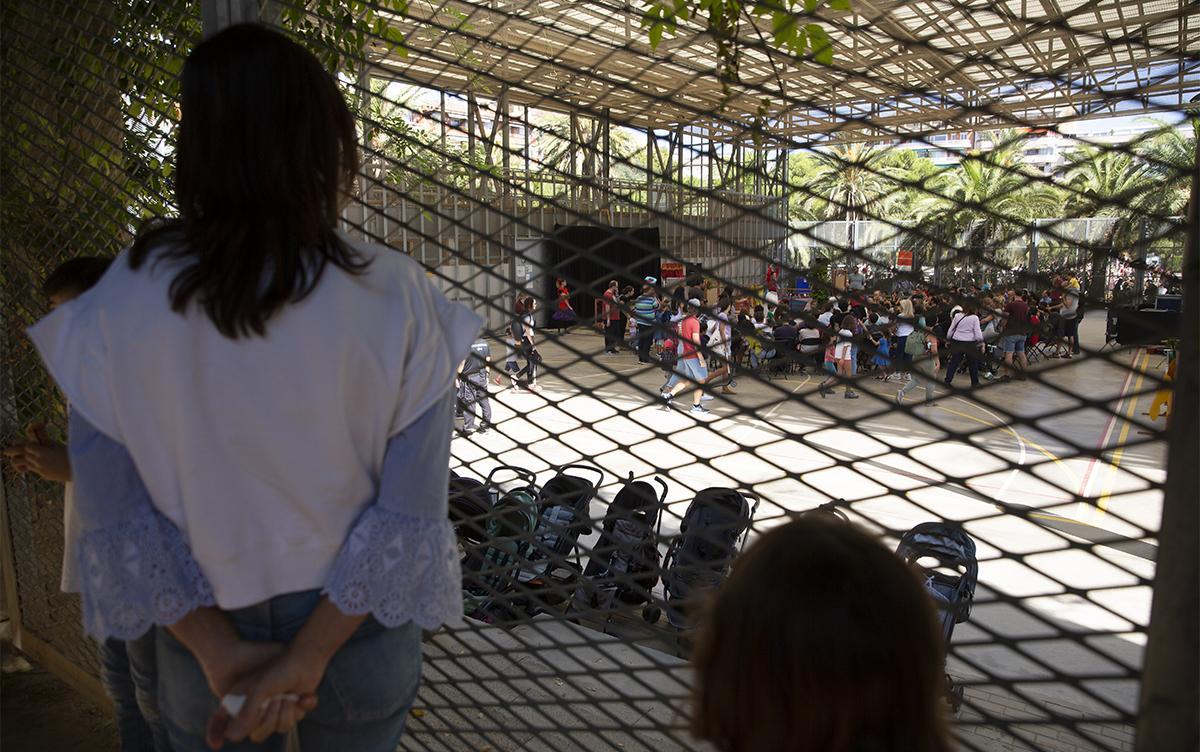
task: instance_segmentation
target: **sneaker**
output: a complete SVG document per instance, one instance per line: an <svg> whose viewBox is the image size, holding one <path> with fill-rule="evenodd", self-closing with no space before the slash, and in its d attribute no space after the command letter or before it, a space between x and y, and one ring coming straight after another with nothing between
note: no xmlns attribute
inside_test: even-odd
<svg viewBox="0 0 1200 752"><path fill-rule="evenodd" d="M714 398L714 396L706 394L701 396L701 401L712 401Z"/></svg>
<svg viewBox="0 0 1200 752"><path fill-rule="evenodd" d="M849 399L858 399L859 395L855 392L851 391L848 391L844 394L844 398Z"/></svg>
<svg viewBox="0 0 1200 752"><path fill-rule="evenodd" d="M481 435L487 433L489 429L485 427L478 429L477 433Z"/></svg>
<svg viewBox="0 0 1200 752"><path fill-rule="evenodd" d="M539 393L543 391L543 387L537 384L530 384L527 389L532 392Z"/></svg>
<svg viewBox="0 0 1200 752"><path fill-rule="evenodd" d="M669 408L673 403L673 395L668 392L661 392L660 395L665 404L665 406Z"/></svg>
<svg viewBox="0 0 1200 752"><path fill-rule="evenodd" d="M710 411L699 404L694 404L691 409L692 414L711 414L711 411Z"/></svg>
<svg viewBox="0 0 1200 752"><path fill-rule="evenodd" d="M897 391L895 398L897 405L902 405L904 400L904 393L901 391Z"/></svg>

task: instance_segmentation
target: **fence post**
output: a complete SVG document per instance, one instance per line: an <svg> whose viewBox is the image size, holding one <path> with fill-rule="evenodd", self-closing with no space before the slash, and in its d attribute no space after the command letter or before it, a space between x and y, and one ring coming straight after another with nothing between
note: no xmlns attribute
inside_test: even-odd
<svg viewBox="0 0 1200 752"><path fill-rule="evenodd" d="M1191 198L1188 209L1187 236L1182 274L1183 300L1180 341L1168 436L1168 461L1153 596L1141 690L1136 745L1137 752L1193 752L1200 747L1200 692L1197 687L1200 670L1200 562L1197 554L1200 525L1197 463L1200 402L1200 378L1198 372L1200 325L1200 149L1194 157ZM1145 257L1143 241L1140 257Z"/></svg>
<svg viewBox="0 0 1200 752"><path fill-rule="evenodd" d="M1149 232L1149 224L1147 218L1141 218L1137 244L1137 251L1135 279L1135 306L1142 304L1145 282L1145 269L1147 254L1147 247Z"/></svg>
<svg viewBox="0 0 1200 752"><path fill-rule="evenodd" d="M1028 276L1034 278L1038 275L1039 259L1038 255L1040 236L1040 227L1039 220L1035 219L1030 234L1030 239L1028 251Z"/></svg>

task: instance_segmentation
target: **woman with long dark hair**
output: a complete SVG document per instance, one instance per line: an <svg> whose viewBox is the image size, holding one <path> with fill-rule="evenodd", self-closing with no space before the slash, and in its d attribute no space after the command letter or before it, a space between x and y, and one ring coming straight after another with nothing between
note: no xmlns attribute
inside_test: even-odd
<svg viewBox="0 0 1200 752"><path fill-rule="evenodd" d="M519 323L513 326L519 326L520 334L517 340L518 350L525 359L525 366L514 375L514 389L523 388L528 391L541 392L541 387L537 383L537 369L543 359L535 345L535 329L534 314L537 309L537 302L531 295L519 300Z"/></svg>
<svg viewBox="0 0 1200 752"><path fill-rule="evenodd" d="M420 633L462 618L455 536L447 520L446 494L456 366L466 356L482 322L470 310L447 301L410 257L338 233L338 215L356 172L355 123L333 79L304 48L264 26L232 26L198 45L184 64L175 192L180 214L143 232L90 293L58 309L30 332L72 407L69 446L82 534L74 555L87 573L81 592L85 627L93 636L129 639L157 629L161 711L176 751L250 739L249 749L282 750L283 733L298 725L304 749L393 750L420 680Z"/></svg>

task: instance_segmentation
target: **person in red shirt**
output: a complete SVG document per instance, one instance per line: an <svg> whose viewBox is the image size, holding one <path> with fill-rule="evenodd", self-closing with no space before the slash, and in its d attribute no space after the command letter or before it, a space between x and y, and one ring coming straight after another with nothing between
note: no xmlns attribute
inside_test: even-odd
<svg viewBox="0 0 1200 752"><path fill-rule="evenodd" d="M1001 377L1001 381L1008 381L1012 379L1014 359L1020 364L1020 370L1015 372L1016 379L1025 380L1024 372L1028 370L1028 360L1025 352L1026 340L1033 331L1030 307L1028 303L1029 291L1023 291L1019 294L1014 294L1003 310L1005 325L1000 342L1007 372Z"/></svg>
<svg viewBox="0 0 1200 752"><path fill-rule="evenodd" d="M605 331L605 353L618 354L618 346L622 338L619 286L617 280L612 280L604 294L604 315L606 320Z"/></svg>
<svg viewBox="0 0 1200 752"><path fill-rule="evenodd" d="M765 285L766 291L778 292L778 279L779 273L778 269L774 263L768 265L768 268L766 274Z"/></svg>
<svg viewBox="0 0 1200 752"><path fill-rule="evenodd" d="M701 328L697 314L701 305L698 299L694 298L688 301L688 311L686 317L679 323L679 357L675 372L664 387L662 397L669 408L676 393L683 390L688 381L695 385L693 396L692 414L707 414L711 412L701 405L703 393L702 385L707 381L708 376L705 359L700 351L701 343Z"/></svg>

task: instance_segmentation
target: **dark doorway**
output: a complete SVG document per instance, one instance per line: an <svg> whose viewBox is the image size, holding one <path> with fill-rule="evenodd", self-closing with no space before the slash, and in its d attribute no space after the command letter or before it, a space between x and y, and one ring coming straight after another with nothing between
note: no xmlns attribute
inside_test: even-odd
<svg viewBox="0 0 1200 752"><path fill-rule="evenodd" d="M611 279L616 279L622 288L629 284L640 293L644 278L648 276L658 277L662 254L659 231L656 227L627 228L587 225L556 225L549 244L545 300L555 301L555 277L563 277L571 291L571 303L581 320L591 320L594 314L595 300L602 296Z"/></svg>

